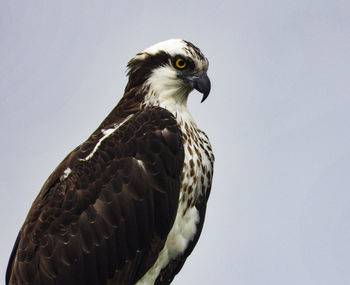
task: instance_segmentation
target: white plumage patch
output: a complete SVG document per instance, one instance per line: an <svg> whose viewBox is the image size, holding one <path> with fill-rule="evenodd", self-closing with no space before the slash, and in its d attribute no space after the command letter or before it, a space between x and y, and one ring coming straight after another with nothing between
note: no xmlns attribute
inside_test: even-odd
<svg viewBox="0 0 350 285"><path fill-rule="evenodd" d="M184 252L187 246L189 241L192 240L196 232L196 226L199 221L199 216L198 212L195 207L190 208L183 217L182 215L185 206L184 203L180 203L176 218L173 226L169 234L166 242L164 247L160 253L157 260L150 270L135 284L138 285L146 285L153 284L157 278L160 272L171 260L176 258L180 254Z"/></svg>
<svg viewBox="0 0 350 285"><path fill-rule="evenodd" d="M186 44L182 39L171 39L156 44L149 47L139 54L136 56L140 57L138 58L143 57L147 54L151 54L153 55L159 52L160 51L165 51L171 55L174 55L182 53L184 54L185 50Z"/></svg>
<svg viewBox="0 0 350 285"><path fill-rule="evenodd" d="M62 181L68 178L68 177L71 173L72 172L71 168L67 167L69 168L66 168L60 178L60 181Z"/></svg>
<svg viewBox="0 0 350 285"><path fill-rule="evenodd" d="M167 109L172 112L179 108L186 107L186 103L187 99L189 93L192 89L188 87L183 84L182 80L177 77L177 74L175 69L169 66L163 66L165 67L160 67L154 70L151 75L146 84L150 86L152 91L145 97L145 102L148 102L149 105L156 105ZM166 84L163 83L166 82Z"/></svg>
<svg viewBox="0 0 350 285"><path fill-rule="evenodd" d="M145 165L143 161L141 160L137 160L139 159L136 160L138 164L143 170L144 171L146 171Z"/></svg>
<svg viewBox="0 0 350 285"><path fill-rule="evenodd" d="M130 119L133 115L134 114L130 114L125 120L120 123L113 126L113 128L107 129L102 129L102 131L103 137L101 137L90 154L89 154L84 158L79 160L84 161L86 161L92 158L95 153L103 141L109 137L112 134L121 126Z"/></svg>

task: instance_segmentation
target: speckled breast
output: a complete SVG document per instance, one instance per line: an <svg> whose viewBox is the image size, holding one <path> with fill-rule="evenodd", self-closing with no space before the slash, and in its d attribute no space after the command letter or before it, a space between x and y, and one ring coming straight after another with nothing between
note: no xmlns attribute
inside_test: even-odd
<svg viewBox="0 0 350 285"><path fill-rule="evenodd" d="M187 201L187 207L184 208L193 207L196 202L202 200L210 189L213 172L213 168L214 158L209 140L205 133L197 128L192 122L185 122L180 125L183 135L183 140L185 153L184 168L183 167L182 186L180 196L181 202Z"/></svg>

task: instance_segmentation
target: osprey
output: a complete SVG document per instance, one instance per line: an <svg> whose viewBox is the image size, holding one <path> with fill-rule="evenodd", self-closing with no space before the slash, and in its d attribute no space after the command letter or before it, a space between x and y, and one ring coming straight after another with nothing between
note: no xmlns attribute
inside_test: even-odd
<svg viewBox="0 0 350 285"><path fill-rule="evenodd" d="M210 90L210 82L207 75L208 61L198 48L189 42L177 39L172 39L152 46L137 54L128 64L128 81L123 98L90 137L67 156L48 178L34 202L19 233L10 258L6 275L6 284L17 285L31 284L50 285L90 285L169 284L181 268L197 242L202 229L212 179L214 158L208 138L196 125L187 108L187 97L194 88L203 94L202 102L206 99Z"/></svg>

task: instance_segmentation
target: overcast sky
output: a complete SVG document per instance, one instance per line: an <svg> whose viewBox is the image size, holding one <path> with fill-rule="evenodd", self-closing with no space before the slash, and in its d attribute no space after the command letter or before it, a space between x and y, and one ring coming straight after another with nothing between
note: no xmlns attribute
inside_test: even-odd
<svg viewBox="0 0 350 285"><path fill-rule="evenodd" d="M1 194L0 277L3 281L8 259L17 234L33 201L46 179L65 155L88 137L120 99L126 83L125 65L136 53L157 42L172 38L184 38L199 46L210 61L209 76L212 82L212 91L207 101L200 105L201 95L194 91L189 101L189 107L197 123L210 137L216 157L214 180L204 230L197 246L181 272L175 279L174 284L235 284L239 285L310 284L350 284L350 5L350 1L268 1L90 1L20 1L0 0L0 188Z"/></svg>

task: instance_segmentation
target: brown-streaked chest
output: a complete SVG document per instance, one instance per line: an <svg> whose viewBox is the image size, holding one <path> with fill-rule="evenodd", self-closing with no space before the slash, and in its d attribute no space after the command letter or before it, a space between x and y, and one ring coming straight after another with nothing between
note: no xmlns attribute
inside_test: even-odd
<svg viewBox="0 0 350 285"><path fill-rule="evenodd" d="M186 202L188 207L193 207L195 203L207 197L208 191L210 191L213 169L214 158L209 140L205 133L197 128L195 124L190 121L185 122L181 121L180 126L182 132L185 156L182 177L182 185L180 195L181 202Z"/></svg>

